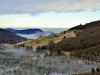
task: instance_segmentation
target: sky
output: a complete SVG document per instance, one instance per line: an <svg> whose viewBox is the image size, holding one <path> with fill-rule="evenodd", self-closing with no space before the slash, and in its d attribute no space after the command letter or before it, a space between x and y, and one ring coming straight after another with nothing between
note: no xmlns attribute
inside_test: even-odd
<svg viewBox="0 0 100 75"><path fill-rule="evenodd" d="M31 28L69 28L80 24L90 23L88 22L100 20L100 0L0 0L0 28Z"/></svg>

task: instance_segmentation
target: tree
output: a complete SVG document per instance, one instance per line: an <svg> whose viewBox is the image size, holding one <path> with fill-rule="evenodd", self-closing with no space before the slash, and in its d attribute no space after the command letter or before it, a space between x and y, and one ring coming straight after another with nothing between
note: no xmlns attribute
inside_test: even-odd
<svg viewBox="0 0 100 75"><path fill-rule="evenodd" d="M96 72L95 71L94 67L93 69L92 67L92 73Z"/></svg>
<svg viewBox="0 0 100 75"><path fill-rule="evenodd" d="M40 50L42 48L39 46L37 46L36 50Z"/></svg>
<svg viewBox="0 0 100 75"><path fill-rule="evenodd" d="M66 31L64 31L64 33L65 35Z"/></svg>
<svg viewBox="0 0 100 75"><path fill-rule="evenodd" d="M64 36L64 39L66 39L66 36Z"/></svg>
<svg viewBox="0 0 100 75"><path fill-rule="evenodd" d="M58 48L57 50L57 54L61 54L61 48Z"/></svg>
<svg viewBox="0 0 100 75"><path fill-rule="evenodd" d="M25 47L25 44L22 44L22 47Z"/></svg>
<svg viewBox="0 0 100 75"><path fill-rule="evenodd" d="M100 69L98 68L95 70L98 72L100 72Z"/></svg>
<svg viewBox="0 0 100 75"><path fill-rule="evenodd" d="M55 48L55 44L53 40L52 39L49 43L49 49L51 50Z"/></svg>

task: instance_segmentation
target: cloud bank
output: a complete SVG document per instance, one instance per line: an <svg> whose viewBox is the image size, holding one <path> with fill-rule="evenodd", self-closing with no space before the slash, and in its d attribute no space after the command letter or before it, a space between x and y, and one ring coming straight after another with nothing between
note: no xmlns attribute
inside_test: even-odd
<svg viewBox="0 0 100 75"><path fill-rule="evenodd" d="M34 15L38 15L39 13L43 13L52 11L57 12L66 12L81 11L89 10L93 9L98 10L100 9L100 0L0 0L0 15L5 14L26 14L26 13Z"/></svg>
<svg viewBox="0 0 100 75"><path fill-rule="evenodd" d="M53 34L62 32L68 30L68 28L39 28L45 32L40 32L33 34L18 34L20 33L16 34L19 35L28 39L36 39L40 37L45 36L52 35ZM24 30L24 29L23 28L23 30Z"/></svg>
<svg viewBox="0 0 100 75"><path fill-rule="evenodd" d="M51 33L49 32L44 32L46 33L38 32L40 33L30 34L16 34L19 35L28 39L37 39L37 38L49 35L51 35Z"/></svg>
<svg viewBox="0 0 100 75"><path fill-rule="evenodd" d="M47 35L43 33L38 33L34 34L16 34L19 35L28 39L36 39L42 36L43 36Z"/></svg>

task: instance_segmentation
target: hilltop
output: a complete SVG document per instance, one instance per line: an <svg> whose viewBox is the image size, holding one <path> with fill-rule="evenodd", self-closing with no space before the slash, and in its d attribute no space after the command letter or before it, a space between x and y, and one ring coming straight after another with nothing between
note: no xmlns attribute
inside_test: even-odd
<svg viewBox="0 0 100 75"><path fill-rule="evenodd" d="M68 31L73 30L82 30L86 28L98 26L100 26L100 20L96 21L93 21L89 23L87 23L84 25L81 24L73 27L68 30Z"/></svg>
<svg viewBox="0 0 100 75"><path fill-rule="evenodd" d="M0 43L16 43L27 40L26 38L19 36L15 34L14 33L7 30L3 29L0 28Z"/></svg>

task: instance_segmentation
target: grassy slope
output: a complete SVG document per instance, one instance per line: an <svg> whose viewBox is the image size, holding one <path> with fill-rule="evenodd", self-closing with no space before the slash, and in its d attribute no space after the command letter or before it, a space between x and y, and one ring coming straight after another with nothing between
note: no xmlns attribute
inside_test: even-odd
<svg viewBox="0 0 100 75"><path fill-rule="evenodd" d="M56 43L60 41L64 38L65 35L67 37L65 38L74 37L77 35L73 32L75 31L67 31L64 35L63 31L62 33L55 34L57 35L55 37L51 36L46 36L36 39L26 41L15 44L15 45L19 46L18 45L24 44L26 46L32 46L34 48L38 47L36 46L48 45L49 41L52 40Z"/></svg>

